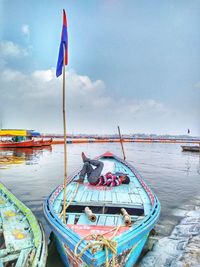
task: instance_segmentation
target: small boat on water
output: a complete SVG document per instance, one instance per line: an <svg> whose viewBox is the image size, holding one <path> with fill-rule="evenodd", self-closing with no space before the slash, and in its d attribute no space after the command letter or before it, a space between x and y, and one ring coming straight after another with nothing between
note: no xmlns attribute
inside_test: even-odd
<svg viewBox="0 0 200 267"><path fill-rule="evenodd" d="M132 267L136 262L146 242L151 231L154 227L159 218L160 210L160 204L156 196L131 164L108 152L97 158L104 163L102 174L109 172L115 173L120 172L124 173L130 177L130 184L122 184L116 187L98 186L91 185L86 181L80 185L73 180L79 177L78 173L70 177L66 189L66 200L67 204L66 215L66 223L63 222L63 185L58 186L50 195L46 200L44 204L44 214L56 238L57 247L65 266L71 267L100 266L115 266Z"/></svg>
<svg viewBox="0 0 200 267"><path fill-rule="evenodd" d="M200 152L200 145L198 146L181 146L183 151L196 152Z"/></svg>
<svg viewBox="0 0 200 267"><path fill-rule="evenodd" d="M36 132L32 131L24 130L0 130L0 137L7 138L5 139L0 141L0 148L29 148L46 146L50 146L52 143L52 138L50 139L42 139L36 140L32 138L40 136L40 134Z"/></svg>
<svg viewBox="0 0 200 267"><path fill-rule="evenodd" d="M40 140L28 140L17 142L10 141L6 141L0 142L0 148L32 148L37 147L50 146L52 143L52 139L47 140L43 140L44 139Z"/></svg>
<svg viewBox="0 0 200 267"><path fill-rule="evenodd" d="M47 253L47 245L43 229L30 209L28 208L21 202L0 182L0 266L19 267L45 267L46 263Z"/></svg>
<svg viewBox="0 0 200 267"><path fill-rule="evenodd" d="M4 141L0 142L0 148L28 148L32 147L37 146L37 143L35 144L34 140L26 140L18 142L10 141Z"/></svg>

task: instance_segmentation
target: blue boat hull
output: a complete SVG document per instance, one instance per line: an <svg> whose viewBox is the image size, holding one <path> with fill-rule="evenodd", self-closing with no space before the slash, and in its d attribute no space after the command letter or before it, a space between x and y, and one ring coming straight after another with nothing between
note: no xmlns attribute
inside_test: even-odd
<svg viewBox="0 0 200 267"><path fill-rule="evenodd" d="M141 194L140 198L144 200L144 214L139 221L133 222L132 226L117 235L113 239L117 245L117 253L115 256L115 260L116 266L132 267L136 262L146 242L150 232L153 229L159 218L160 212L160 203L155 195L132 166L116 157L108 155L112 157L134 174L134 177L138 179L134 184L133 191L139 188ZM108 254L108 259L106 256L105 250L99 250L93 254L91 249L86 249L82 255L78 257L74 252L77 245L82 238L81 234L74 230L76 226L70 227L70 223L65 225L59 215L61 211L55 212L57 203L61 203L61 193L64 187L60 186L54 190L44 204L44 213L47 220L50 225L53 232L56 237L57 248L66 267L67 266L73 267L98 266L105 266L106 260L112 261L113 255L109 249ZM88 243L87 240L81 242L78 248L78 253L84 250ZM121 201L123 201L123 194L121 194ZM73 216L77 216L78 213L74 213ZM68 210L68 216L71 216ZM85 223L83 227L88 226ZM101 214L99 216L107 215ZM89 191L90 187L86 190ZM126 188L130 191L130 188ZM130 194L132 194L131 190Z"/></svg>
<svg viewBox="0 0 200 267"><path fill-rule="evenodd" d="M148 238L148 236L145 236L138 242L134 245L130 251L123 255L123 256L126 256L126 258L123 262L122 261L120 266L129 267L133 267L136 263L141 253ZM70 267L75 266L76 262L70 264L70 260L72 260L73 260L72 258L70 259L69 258L66 252L66 250L63 243L57 238L55 238L57 250L58 250L63 263L66 267ZM88 266L88 265L82 262L83 263L79 263L78 267L84 267ZM120 262L120 259L118 261L116 256L116 261ZM120 258L121 258L122 255L120 255Z"/></svg>

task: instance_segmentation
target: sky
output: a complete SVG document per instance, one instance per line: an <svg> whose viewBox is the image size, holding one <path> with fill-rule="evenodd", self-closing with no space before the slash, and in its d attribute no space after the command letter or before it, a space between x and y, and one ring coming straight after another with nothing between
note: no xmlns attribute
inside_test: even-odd
<svg viewBox="0 0 200 267"><path fill-rule="evenodd" d="M66 70L66 101L67 133L107 134L117 133L118 124L122 133L172 134L173 135L186 134L189 127L192 136L200 136L200 8L200 0L151 0L47 0L17 0L0 0L0 128L18 128L33 129L45 133L62 133L63 129L62 114L62 77L56 78L55 71L57 62L62 26L62 9L66 10L68 23L69 53L69 63Z"/></svg>

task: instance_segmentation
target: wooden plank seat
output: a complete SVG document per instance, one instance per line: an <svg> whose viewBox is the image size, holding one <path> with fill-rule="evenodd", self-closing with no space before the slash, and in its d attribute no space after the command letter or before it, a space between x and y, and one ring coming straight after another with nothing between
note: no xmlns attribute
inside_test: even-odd
<svg viewBox="0 0 200 267"><path fill-rule="evenodd" d="M113 226L124 225L124 223L122 215L118 215L112 214L114 215L108 214L95 214L97 219L96 220L95 222L91 222L88 218L86 214L80 213L75 213L77 214L71 213L73 214L68 213L67 216L67 224L87 225L106 226ZM131 220L133 223L141 220L145 217L143 216L131 216ZM75 219L76 217L76 221Z"/></svg>
<svg viewBox="0 0 200 267"><path fill-rule="evenodd" d="M131 215L142 215L144 212L144 204L146 201L149 202L148 198L146 199L142 196L143 192L141 184L138 181L135 176L130 170L129 168L122 164L111 159L102 159L104 166L102 172L104 174L110 171L114 173L117 172L122 172L128 175L131 180L129 185L122 184L122 185L114 187L98 186L93 186L88 183L86 178L84 184L80 184L77 193L74 198L74 193L78 184L73 182L67 186L66 195L67 202L70 202L71 204L67 209L68 212L73 212L74 208L78 212L82 212L86 206L93 208L91 209L97 208L97 213L102 213L119 214L122 207L128 209ZM55 212L59 214L63 208L63 191L56 200L54 207ZM78 178L78 174L75 178Z"/></svg>
<svg viewBox="0 0 200 267"><path fill-rule="evenodd" d="M71 201L71 205L80 205L80 203L84 203L85 207L87 205L91 205L92 203L98 206L107 205L117 206L121 207L128 206L138 207L142 208L144 202L140 195L138 191L134 190L130 190L127 185L122 185L118 187L109 188L105 187L100 189L94 187L94 185L92 189L90 187L86 190L80 190L82 185L81 185L79 189L75 198L73 198L67 197L67 202ZM61 195L56 201L54 208L56 212L60 212L60 208L63 202L63 199ZM66 193L68 197L68 190Z"/></svg>
<svg viewBox="0 0 200 267"><path fill-rule="evenodd" d="M107 206L100 204L102 205L95 205L97 204L92 205L91 202L88 206L86 203L78 203L75 205L71 204L67 209L67 212L72 213L75 209L77 213L83 213L86 206L90 208L95 214L101 214L101 213L109 215L113 215L118 214L119 216L121 208L125 208L130 215L137 215L139 216L144 214L144 208L142 205L136 206L131 205L129 206L124 206L123 204L119 206Z"/></svg>

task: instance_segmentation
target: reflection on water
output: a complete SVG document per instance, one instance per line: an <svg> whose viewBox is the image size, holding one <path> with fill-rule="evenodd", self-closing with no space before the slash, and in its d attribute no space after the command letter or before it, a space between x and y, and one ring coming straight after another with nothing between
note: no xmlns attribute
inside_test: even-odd
<svg viewBox="0 0 200 267"><path fill-rule="evenodd" d="M6 168L10 166L8 165L25 164L37 164L37 162L36 160L43 154L45 150L52 151L52 147L51 146L47 146L47 147L40 148L42 147L28 148L0 148L0 168Z"/></svg>
<svg viewBox="0 0 200 267"><path fill-rule="evenodd" d="M185 204L189 204L191 199L198 195L200 191L200 185L199 181L200 175L200 153L182 152L181 146L177 144L137 143L124 143L127 160L134 165L154 191L160 200L162 209L160 220L157 226L157 229L160 235L169 235L171 230L180 218L173 211ZM33 149L28 148L24 149L0 150L0 180L21 200L28 206L29 206L45 226L47 233L49 233L49 229L44 219L42 209L42 204L45 198L50 194L53 189L63 181L63 145L54 145L51 150L49 147ZM82 165L80 154L83 150L89 157L94 157L107 151L111 151L122 158L121 148L118 143L110 143L100 144L91 143L87 144L70 144L68 147L68 176ZM59 267L63 266L55 249L52 249L52 253L50 253L47 266L51 267L55 266Z"/></svg>

